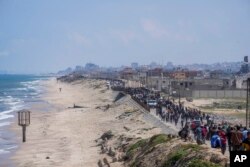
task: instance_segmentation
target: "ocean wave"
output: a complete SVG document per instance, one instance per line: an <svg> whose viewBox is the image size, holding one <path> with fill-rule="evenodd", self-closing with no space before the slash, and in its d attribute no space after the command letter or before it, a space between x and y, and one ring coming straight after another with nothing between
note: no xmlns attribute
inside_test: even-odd
<svg viewBox="0 0 250 167"><path fill-rule="evenodd" d="M4 149L0 149L0 155L2 154L6 154L11 152Z"/></svg>
<svg viewBox="0 0 250 167"><path fill-rule="evenodd" d="M13 115L0 115L0 120L2 120L12 118L15 116Z"/></svg>
<svg viewBox="0 0 250 167"><path fill-rule="evenodd" d="M11 112L19 111L17 110L23 109L27 102L32 101L38 97L43 91L43 87L41 83L42 79L38 79L38 80L27 81L19 82L20 86L15 88L7 89L6 90L6 94L2 96L2 93L0 96L0 102L2 107L0 109L0 120L4 120L15 117L13 116L15 115Z"/></svg>
<svg viewBox="0 0 250 167"><path fill-rule="evenodd" d="M17 145L13 145L13 146L6 148L6 150L11 150L17 148L19 147Z"/></svg>
<svg viewBox="0 0 250 167"><path fill-rule="evenodd" d="M1 124L0 122L0 127L5 126L7 126L11 124L11 122L2 122Z"/></svg>
<svg viewBox="0 0 250 167"><path fill-rule="evenodd" d="M22 84L20 85L29 86L39 85L39 83L43 80L33 80L35 81L31 81L19 82Z"/></svg>
<svg viewBox="0 0 250 167"><path fill-rule="evenodd" d="M35 96L40 94L37 92L32 92L34 93L30 93L30 95Z"/></svg>
<svg viewBox="0 0 250 167"><path fill-rule="evenodd" d="M6 96L6 98L1 98L0 100L2 103L3 101L5 105L9 105L12 106L17 105L21 103L23 103L23 101L22 100L18 98L14 98L11 96Z"/></svg>
<svg viewBox="0 0 250 167"><path fill-rule="evenodd" d="M21 82L21 86L22 84L27 90L28 91L33 91L37 93L41 93L42 92L42 88L41 81L43 80L34 80L36 81L31 81Z"/></svg>
<svg viewBox="0 0 250 167"><path fill-rule="evenodd" d="M18 148L18 146L16 145L3 149L0 149L0 156L2 154L6 154L10 153L10 150Z"/></svg>
<svg viewBox="0 0 250 167"><path fill-rule="evenodd" d="M9 119L9 118L13 118L14 116L13 114L9 114L11 113L18 110L22 109L24 106L24 104L22 100L13 98L13 99L17 100L15 102L11 101L6 101L8 102L4 104L7 105L9 105L9 107L10 105L9 110L7 110L0 112L0 120Z"/></svg>
<svg viewBox="0 0 250 167"><path fill-rule="evenodd" d="M17 145L13 145L13 146L3 149L0 149L0 155L3 154L7 154L11 152L9 151L17 148L19 147Z"/></svg>
<svg viewBox="0 0 250 167"><path fill-rule="evenodd" d="M21 88L16 88L13 90L23 91L27 91L29 89L25 87Z"/></svg>

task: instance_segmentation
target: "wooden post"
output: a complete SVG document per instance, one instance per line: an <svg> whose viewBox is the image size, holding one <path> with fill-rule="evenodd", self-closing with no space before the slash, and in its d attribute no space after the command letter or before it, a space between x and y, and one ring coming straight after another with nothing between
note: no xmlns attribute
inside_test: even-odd
<svg viewBox="0 0 250 167"><path fill-rule="evenodd" d="M26 142L26 125L24 125L22 126L23 138L23 142Z"/></svg>

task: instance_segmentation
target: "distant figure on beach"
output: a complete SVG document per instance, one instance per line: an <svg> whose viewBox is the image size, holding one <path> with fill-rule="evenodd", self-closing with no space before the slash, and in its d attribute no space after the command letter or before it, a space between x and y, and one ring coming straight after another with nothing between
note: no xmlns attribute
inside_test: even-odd
<svg viewBox="0 0 250 167"><path fill-rule="evenodd" d="M62 88L59 88L59 92L63 91L62 90Z"/></svg>

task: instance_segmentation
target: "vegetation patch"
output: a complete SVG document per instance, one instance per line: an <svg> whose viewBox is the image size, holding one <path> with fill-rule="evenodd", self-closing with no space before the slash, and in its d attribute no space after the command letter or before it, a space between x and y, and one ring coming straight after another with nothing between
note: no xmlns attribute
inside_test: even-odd
<svg viewBox="0 0 250 167"><path fill-rule="evenodd" d="M189 149L193 151L200 151L202 149L200 145L194 144L189 144L181 146L183 147L183 150L189 150Z"/></svg>
<svg viewBox="0 0 250 167"><path fill-rule="evenodd" d="M222 167L220 165L212 163L212 162L201 160L195 159L191 161L190 162L188 165L188 167Z"/></svg>
<svg viewBox="0 0 250 167"><path fill-rule="evenodd" d="M168 142L172 139L165 134L158 134L160 135L156 135L152 137L149 141L149 146L152 147L153 147L159 144Z"/></svg>
<svg viewBox="0 0 250 167"><path fill-rule="evenodd" d="M170 154L170 156L167 161L166 160L162 167L170 167L174 166L177 162L188 154L188 152L186 150L180 149L175 152Z"/></svg>
<svg viewBox="0 0 250 167"><path fill-rule="evenodd" d="M125 162L131 167L138 167L142 166L149 167L153 166L164 167L177 167L181 166L190 167L222 167L222 165L226 164L226 160L216 154L209 154L211 153L206 154L207 148L201 146L196 144L190 143L184 143L180 141L176 140L177 143L171 143L172 139L171 135L159 134L152 137L148 139L142 139L131 145L127 149ZM218 159L214 160L213 155ZM207 160L209 158L211 162Z"/></svg>
<svg viewBox="0 0 250 167"><path fill-rule="evenodd" d="M136 142L136 143L132 145L128 148L127 155L130 156L134 153L134 151L140 148L145 146L147 144L147 140L146 139L142 139Z"/></svg>
<svg viewBox="0 0 250 167"><path fill-rule="evenodd" d="M140 150L139 152L142 152L146 154L152 152L154 150L153 147L159 144L164 143L165 143L171 140L172 139L167 136L168 135L163 134L159 134L154 136L149 139L142 139L137 142L129 147L126 153L126 154L130 160L133 157L137 151Z"/></svg>
<svg viewBox="0 0 250 167"><path fill-rule="evenodd" d="M246 102L242 101L223 101L221 102L214 102L214 103L209 105L199 106L201 109L208 109L206 110L215 109L245 109L246 105Z"/></svg>
<svg viewBox="0 0 250 167"><path fill-rule="evenodd" d="M171 153L170 153L169 157L165 162L162 167L171 167L175 165L178 161L182 159L188 155L192 152L198 152L202 149L201 148L199 145L193 144L188 144L186 145L181 145L179 149Z"/></svg>

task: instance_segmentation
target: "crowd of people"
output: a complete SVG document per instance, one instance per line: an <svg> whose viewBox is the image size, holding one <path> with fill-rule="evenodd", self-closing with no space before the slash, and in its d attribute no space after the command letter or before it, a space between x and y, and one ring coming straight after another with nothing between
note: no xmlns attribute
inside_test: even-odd
<svg viewBox="0 0 250 167"><path fill-rule="evenodd" d="M250 132L247 128L240 125L233 125L225 121L215 122L214 115L206 113L194 108L186 107L182 104L176 104L173 100L161 98L160 93L153 93L146 89L142 88L127 88L126 92L143 103L147 104L147 99L152 99L157 101L155 108L156 115L163 121L169 122L174 124L178 129L180 127L179 136L185 140L192 138L196 140L197 144L204 144L209 141L212 148L217 148L221 149L222 154L225 154L227 147L229 151L250 151Z"/></svg>
<svg viewBox="0 0 250 167"><path fill-rule="evenodd" d="M247 128L241 125L237 125L233 126L227 122L222 121L222 122L218 124L214 122L214 120L212 116L203 112L199 110L190 108L186 108L182 105L174 104L172 101L166 100L163 103L159 102L156 108L156 115L160 116L161 120L166 121L173 122L176 127L178 123L180 123L181 129L179 135L186 140L192 133L198 145L199 144L205 144L206 141L210 141L211 147L214 148L220 148L222 153L224 154L228 144L229 151L250 151L250 131L247 130Z"/></svg>

